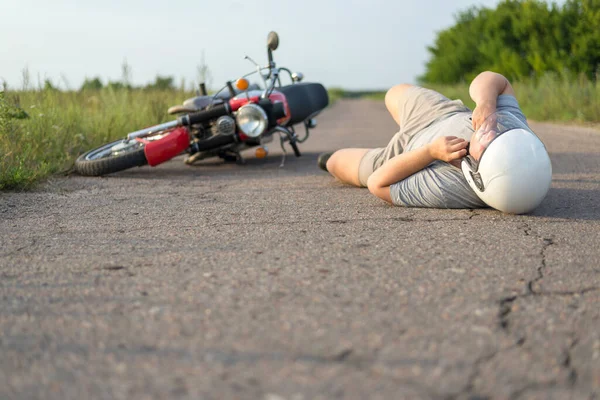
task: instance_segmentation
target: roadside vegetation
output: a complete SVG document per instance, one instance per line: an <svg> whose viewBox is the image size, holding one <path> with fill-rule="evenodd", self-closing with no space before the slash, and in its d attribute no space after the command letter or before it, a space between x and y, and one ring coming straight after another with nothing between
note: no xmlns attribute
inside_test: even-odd
<svg viewBox="0 0 600 400"><path fill-rule="evenodd" d="M565 0L562 5L539 0L504 0L494 9L483 7L473 7L459 13L453 26L437 33L435 42L428 49L430 58L419 81L432 84L453 84L470 81L482 70L492 70L502 74L512 81L528 80L534 77L543 77L549 73L567 77L571 80L577 80L581 74L591 80L595 80L600 69L600 4L599 0Z"/></svg>
<svg viewBox="0 0 600 400"><path fill-rule="evenodd" d="M165 121L169 119L167 112L168 107L180 103L194 93L171 89L131 89L110 87L99 90L89 90L64 92L52 89L0 92L0 190L26 188L51 174L66 172L71 168L74 160L81 153L106 142L123 136L128 132Z"/></svg>
<svg viewBox="0 0 600 400"><path fill-rule="evenodd" d="M431 56L424 73L419 79L424 86L437 90L452 99L461 98L469 108L474 106L468 95L468 82L481 70L491 70L504 74L512 81L525 114L533 120L578 123L596 123L600 121L600 32L600 3L596 0L566 0L562 6L538 0L504 0L494 9L472 8L458 14L455 25L438 33L434 44L428 49ZM122 67L122 80L104 83L98 78L87 79L79 89L60 90L50 79L31 87L28 71L24 70L22 87L14 90L0 81L0 190L26 188L49 175L69 171L77 155L94 147L120 137L128 132L171 119L167 114L167 108L195 95L193 91L175 87L172 77L157 76L155 81L141 87L131 86L131 70L125 61ZM376 91L349 91L332 87L329 91L332 104L338 99L364 97L383 100L385 93ZM203 56L198 72L198 82L210 82L211 77Z"/></svg>
<svg viewBox="0 0 600 400"><path fill-rule="evenodd" d="M584 74L576 79L548 72L545 76L535 79L513 81L512 84L517 94L520 105L527 117L531 120L580 124L598 124L600 120L600 83L596 80L590 80ZM424 83L423 86L437 91L452 99L461 99L469 108L473 109L475 105L468 95L469 83L447 84L438 84ZM383 101L386 91L359 92L336 89L336 98L349 98L364 97Z"/></svg>
<svg viewBox="0 0 600 400"><path fill-rule="evenodd" d="M69 171L75 158L80 154L94 147L120 137L128 132L172 119L167 113L168 107L181 103L184 99L194 96L194 92L173 88L161 88L131 89L117 86L75 91L61 91L49 88L34 90L0 92L0 190L25 188L50 175ZM541 78L525 82L513 82L525 114L533 120L578 123L597 123L600 119L600 84L583 76L573 81L550 73ZM426 85L453 99L461 98L469 108L474 106L468 95L468 83L449 85ZM332 103L341 98L370 98L382 101L386 92L374 91L347 91L335 88L329 90Z"/></svg>

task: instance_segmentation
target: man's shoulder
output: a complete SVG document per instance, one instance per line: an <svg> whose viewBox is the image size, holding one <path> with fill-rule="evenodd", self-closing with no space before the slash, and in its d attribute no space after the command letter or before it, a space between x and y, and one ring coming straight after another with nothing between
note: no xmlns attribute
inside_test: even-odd
<svg viewBox="0 0 600 400"><path fill-rule="evenodd" d="M468 140L473 133L471 117L473 113L470 111L463 111L447 115L437 120L413 138L415 147L409 145L409 149L417 148L432 141L438 137L443 136L456 136Z"/></svg>

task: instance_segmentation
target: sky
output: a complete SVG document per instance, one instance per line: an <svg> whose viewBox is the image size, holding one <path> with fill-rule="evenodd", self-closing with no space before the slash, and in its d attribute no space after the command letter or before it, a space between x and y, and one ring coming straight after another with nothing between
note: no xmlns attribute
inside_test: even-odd
<svg viewBox="0 0 600 400"><path fill-rule="evenodd" d="M5 80L11 88L20 88L23 84L23 71L27 69L33 86L48 79L62 88L78 89L86 78L99 77L105 83L109 80L121 80L124 60L131 68L131 82L138 86L153 81L157 75L174 77L177 84L184 80L187 88L198 80L197 67L201 64L203 54L212 76L211 87L216 88L254 68L243 56L248 55L261 64L266 64L266 36L272 29L280 35L280 47L274 54L277 64L304 73L305 80L320 82L329 87L342 87L348 89L385 89L402 82L413 83L424 70L429 55L426 48L434 43L436 32L454 25L456 13L474 5L494 8L499 0L249 0L243 1L227 0L0 0L0 81Z"/></svg>

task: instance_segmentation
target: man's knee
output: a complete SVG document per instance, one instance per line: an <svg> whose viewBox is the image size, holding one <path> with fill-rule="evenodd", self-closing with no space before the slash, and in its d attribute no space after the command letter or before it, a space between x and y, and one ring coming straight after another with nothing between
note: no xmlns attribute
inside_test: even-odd
<svg viewBox="0 0 600 400"><path fill-rule="evenodd" d="M388 102L390 104L397 102L403 95L407 90L415 86L411 84L402 83L394 86L389 89L386 93L385 98L385 102L387 106Z"/></svg>
<svg viewBox="0 0 600 400"><path fill-rule="evenodd" d="M333 175L335 175L335 170L338 163L339 154L339 150L335 152L334 152L327 161L326 165L327 171Z"/></svg>
<svg viewBox="0 0 600 400"><path fill-rule="evenodd" d="M385 103L386 107L394 119L400 124L398 113L399 103L406 91L414 87L414 85L408 84L400 84L394 86L387 91L385 97Z"/></svg>

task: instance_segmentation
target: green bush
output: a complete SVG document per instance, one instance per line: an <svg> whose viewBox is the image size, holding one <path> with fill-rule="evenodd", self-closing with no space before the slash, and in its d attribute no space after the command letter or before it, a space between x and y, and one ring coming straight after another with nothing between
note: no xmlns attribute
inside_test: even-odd
<svg viewBox="0 0 600 400"><path fill-rule="evenodd" d="M92 90L99 90L103 88L104 86L100 78L96 77L97 78L90 79L86 78L80 89L81 91Z"/></svg>
<svg viewBox="0 0 600 400"><path fill-rule="evenodd" d="M449 84L469 82L481 71L491 70L502 74L511 80L527 80L553 73L575 79L581 74L594 81L600 65L600 0L567 0L562 7L539 0L504 0L494 9L474 7L458 14L455 25L438 33L434 45L428 48L431 57L426 66L426 71L420 78L420 82L432 84Z"/></svg>

